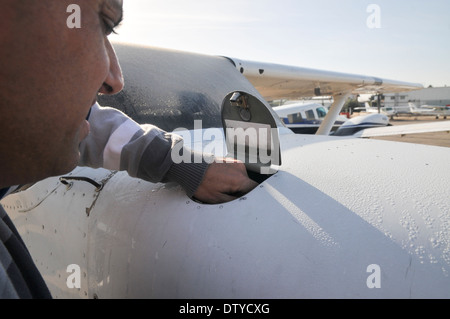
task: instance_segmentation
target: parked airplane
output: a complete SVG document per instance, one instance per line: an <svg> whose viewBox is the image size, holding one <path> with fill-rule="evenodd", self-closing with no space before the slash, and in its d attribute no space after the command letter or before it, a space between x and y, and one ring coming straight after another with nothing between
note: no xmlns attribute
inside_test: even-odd
<svg viewBox="0 0 450 319"><path fill-rule="evenodd" d="M368 137L412 134L445 131L450 131L450 123L427 123L403 125L400 127L392 127L385 112L378 113L371 110L366 114L355 116L349 119L343 115L339 115L330 132L330 135L339 136L345 136L352 135L362 137ZM314 134L320 126L328 111L326 107L316 103L309 103L300 102L276 107L272 107L285 125L295 133L302 134Z"/></svg>
<svg viewBox="0 0 450 319"><path fill-rule="evenodd" d="M426 116L435 115L435 110L433 106L433 108L427 107L428 108L421 107L417 107L415 103L411 102L408 102L408 103L404 105L394 106L393 109L393 115L396 116L402 115L417 116Z"/></svg>
<svg viewBox="0 0 450 319"><path fill-rule="evenodd" d="M369 113L379 113L384 114L391 117L402 115L419 116L436 116L437 119L441 115L445 120L447 117L447 115L450 115L450 105L445 106L425 105L421 105L419 108L414 102L409 102L405 104L396 106L386 106L379 108L370 106L369 102L365 102L363 107L359 107L354 110L358 112Z"/></svg>
<svg viewBox="0 0 450 319"><path fill-rule="evenodd" d="M327 114L328 109L320 104L314 103L307 103L300 102L276 107L272 108L289 129L291 129L294 133L303 134L315 134ZM389 120L385 114L369 113L371 114L362 115L349 119L343 115L339 115L333 125L330 134L338 136L350 135L367 128L382 127L389 125Z"/></svg>
<svg viewBox="0 0 450 319"><path fill-rule="evenodd" d="M435 115L437 120L441 115L444 118L442 119L447 119L447 116L450 115L450 104L445 106L427 105L422 105L421 108L430 110L431 109L430 113L431 115Z"/></svg>
<svg viewBox="0 0 450 319"><path fill-rule="evenodd" d="M364 102L364 107L361 107L355 108L355 112L372 114L377 113L384 114L391 117L391 119L395 112L393 107L379 107L381 108L371 106L368 102Z"/></svg>
<svg viewBox="0 0 450 319"><path fill-rule="evenodd" d="M309 103L300 102L296 103L273 107L273 109L288 128L290 128L293 132L303 134L315 134L320 125L327 114L328 109L322 105L317 103ZM347 117L340 115L333 125L332 131L334 131L347 120Z"/></svg>
<svg viewBox="0 0 450 319"><path fill-rule="evenodd" d="M373 114L362 115L351 118L344 122L332 135L338 136L342 136L353 135L358 132L364 130L371 128L380 128L390 126L389 122L389 118L385 114L371 113Z"/></svg>
<svg viewBox="0 0 450 319"><path fill-rule="evenodd" d="M450 198L448 189L450 148L333 136L328 135L348 95L363 92L392 92L419 89L420 85L370 77L245 61L138 46L115 45L122 66L126 85L124 91L114 96L103 96L99 103L120 108L141 123L153 123L171 131L181 127L192 134L194 148L204 149L206 143L223 143L222 139L209 139L204 130L210 128L226 134L226 127L270 128L272 139L268 174L251 173L260 186L243 197L221 205L206 205L187 197L178 185L145 182L128 176L126 172L79 167L66 176L50 178L23 188L3 199L2 203L16 225L55 298L450 298ZM295 134L286 128L266 101L281 98L313 95L320 91L334 96L334 102L316 135ZM192 130L197 119L202 119L202 129Z"/></svg>

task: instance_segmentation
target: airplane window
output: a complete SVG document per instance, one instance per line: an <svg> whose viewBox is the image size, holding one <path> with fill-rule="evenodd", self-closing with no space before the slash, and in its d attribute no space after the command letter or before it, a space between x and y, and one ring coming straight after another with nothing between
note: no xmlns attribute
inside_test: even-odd
<svg viewBox="0 0 450 319"><path fill-rule="evenodd" d="M298 123L302 121L302 117L301 113L297 113L293 114L289 114L288 117L288 122L289 124L293 124Z"/></svg>
<svg viewBox="0 0 450 319"><path fill-rule="evenodd" d="M320 107L316 109L317 113L319 118L324 118L327 114L326 110L322 107Z"/></svg>
<svg viewBox="0 0 450 319"><path fill-rule="evenodd" d="M290 124L294 123L294 114L289 114L287 120L288 118L288 123Z"/></svg>
<svg viewBox="0 0 450 319"><path fill-rule="evenodd" d="M307 120L315 120L315 116L313 110L310 110L306 111Z"/></svg>

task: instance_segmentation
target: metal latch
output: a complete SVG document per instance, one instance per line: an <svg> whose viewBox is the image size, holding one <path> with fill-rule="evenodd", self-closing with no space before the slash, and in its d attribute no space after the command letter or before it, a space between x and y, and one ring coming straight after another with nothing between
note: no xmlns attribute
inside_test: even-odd
<svg viewBox="0 0 450 319"><path fill-rule="evenodd" d="M241 119L247 122L251 120L251 114L248 102L248 95L244 94L240 92L234 92L231 97L230 100L230 104L235 107L239 108L239 112Z"/></svg>

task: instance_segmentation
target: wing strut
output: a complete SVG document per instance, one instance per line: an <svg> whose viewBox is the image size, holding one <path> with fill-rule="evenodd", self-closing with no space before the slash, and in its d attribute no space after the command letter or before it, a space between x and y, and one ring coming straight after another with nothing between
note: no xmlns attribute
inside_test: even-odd
<svg viewBox="0 0 450 319"><path fill-rule="evenodd" d="M322 123L316 133L316 135L329 135L333 126L343 107L346 101L351 94L351 92L346 92L344 93L340 93L333 96L334 101Z"/></svg>

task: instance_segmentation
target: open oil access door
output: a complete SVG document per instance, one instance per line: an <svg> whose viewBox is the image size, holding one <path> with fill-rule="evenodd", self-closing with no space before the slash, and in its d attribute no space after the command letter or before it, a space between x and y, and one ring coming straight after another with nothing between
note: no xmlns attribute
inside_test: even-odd
<svg viewBox="0 0 450 319"><path fill-rule="evenodd" d="M239 160L245 163L248 171L267 175L271 175L277 172L278 168L281 164L281 156L278 130L277 125L272 113L268 109L266 105L256 97L245 92L237 91L228 94L224 99L222 105L222 119L228 153L228 156Z"/></svg>

